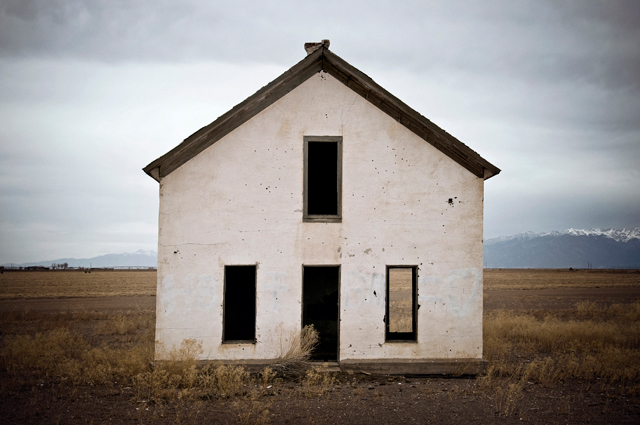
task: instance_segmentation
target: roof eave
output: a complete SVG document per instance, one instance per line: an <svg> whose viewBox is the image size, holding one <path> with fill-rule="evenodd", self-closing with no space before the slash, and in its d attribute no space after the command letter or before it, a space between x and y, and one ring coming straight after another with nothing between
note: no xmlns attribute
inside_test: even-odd
<svg viewBox="0 0 640 425"><path fill-rule="evenodd" d="M320 48L305 58L271 82L218 118L213 122L197 131L187 138L180 144L142 169L158 181L223 137L253 117L322 69L322 57L324 48ZM150 173L157 168L157 178Z"/></svg>
<svg viewBox="0 0 640 425"><path fill-rule="evenodd" d="M385 113L396 120L415 134L434 146L478 177L485 180L500 173L500 169L487 161L462 142L442 129L379 85L369 77L327 49L324 53L323 69Z"/></svg>
<svg viewBox="0 0 640 425"><path fill-rule="evenodd" d="M319 71L325 71L370 102L379 109L396 120L411 131L435 147L478 177L485 180L498 174L501 170L487 161L466 145L439 127L397 98L360 71L323 46L307 56L291 68L210 124L202 128L187 138L182 143L148 165L143 170L158 182L180 166L275 102Z"/></svg>

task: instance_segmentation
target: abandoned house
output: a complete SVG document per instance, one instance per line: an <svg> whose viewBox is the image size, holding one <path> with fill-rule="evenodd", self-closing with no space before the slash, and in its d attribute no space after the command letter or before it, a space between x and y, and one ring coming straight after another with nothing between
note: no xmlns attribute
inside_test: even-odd
<svg viewBox="0 0 640 425"><path fill-rule="evenodd" d="M158 181L160 194L156 342L164 347L179 346L184 339L195 339L203 345L201 358L231 363L266 364L278 356L279 343L312 323L318 331L321 339L312 359L336 363L342 368L387 373L454 373L463 364L467 373L478 373L484 368L482 339L483 287L483 182L501 171L329 50L329 40L305 44L307 56L266 86L144 168L145 172Z"/></svg>

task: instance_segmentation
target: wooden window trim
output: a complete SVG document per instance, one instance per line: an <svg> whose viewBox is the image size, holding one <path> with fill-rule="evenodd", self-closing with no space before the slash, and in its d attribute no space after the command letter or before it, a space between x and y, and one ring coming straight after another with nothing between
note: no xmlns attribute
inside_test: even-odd
<svg viewBox="0 0 640 425"><path fill-rule="evenodd" d="M418 279L418 267L415 265L386 265L386 299L385 322L385 342L392 343L418 343L418 305L417 301L418 297L418 287L417 283ZM390 322L389 318L390 296L389 291L390 287L389 274L390 269L394 269L395 268L411 268L412 270L412 332L402 333L395 333L389 332L389 328Z"/></svg>
<svg viewBox="0 0 640 425"><path fill-rule="evenodd" d="M303 136L304 146L303 150L304 154L303 183L303 222L338 223L342 222L342 143L343 139L342 136ZM309 142L333 142L337 143L337 191L338 195L337 206L337 214L333 215L308 214L308 146Z"/></svg>

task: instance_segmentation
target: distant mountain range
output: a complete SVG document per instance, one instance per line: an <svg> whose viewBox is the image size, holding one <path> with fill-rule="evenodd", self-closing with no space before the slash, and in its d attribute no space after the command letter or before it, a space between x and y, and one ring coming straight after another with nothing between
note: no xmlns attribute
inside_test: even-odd
<svg viewBox="0 0 640 425"><path fill-rule="evenodd" d="M157 253L153 251L138 250L132 253L108 254L90 258L77 259L75 258L63 258L54 260L17 264L13 264L14 267L19 266L25 267L32 266L39 266L50 267L54 264L62 264L67 263L69 267L91 267L95 268L128 267L157 267ZM8 263L2 266L8 267L12 265Z"/></svg>
<svg viewBox="0 0 640 425"><path fill-rule="evenodd" d="M593 229L585 230L571 229L546 233L536 233L530 232L484 240L484 266L490 268L612 268L640 268L640 228L618 230L614 229Z"/></svg>
<svg viewBox="0 0 640 425"><path fill-rule="evenodd" d="M484 240L484 266L490 268L623 268L640 268L640 228L618 230L614 229L593 229L585 230L571 229L546 233L536 233L530 232ZM140 250L132 253L110 254L85 259L65 258L53 260L19 264L13 264L13 266L40 266L49 267L53 264L67 263L69 267L157 267L157 252ZM12 264L3 264L6 268Z"/></svg>

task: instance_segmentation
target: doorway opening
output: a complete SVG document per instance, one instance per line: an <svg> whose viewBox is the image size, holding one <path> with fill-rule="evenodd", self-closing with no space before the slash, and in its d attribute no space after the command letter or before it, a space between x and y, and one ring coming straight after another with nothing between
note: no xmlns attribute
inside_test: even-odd
<svg viewBox="0 0 640 425"><path fill-rule="evenodd" d="M340 266L303 266L303 295L302 326L313 325L319 335L319 344L312 354L311 361L338 361L339 321L339 290Z"/></svg>

